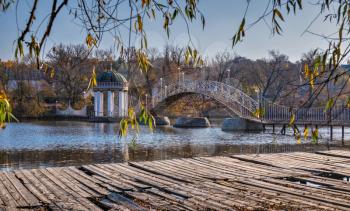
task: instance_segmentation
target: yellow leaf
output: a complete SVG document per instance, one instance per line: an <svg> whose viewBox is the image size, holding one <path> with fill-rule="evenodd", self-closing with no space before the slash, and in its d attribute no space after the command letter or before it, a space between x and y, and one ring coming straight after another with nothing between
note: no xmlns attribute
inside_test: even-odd
<svg viewBox="0 0 350 211"><path fill-rule="evenodd" d="M141 16L138 14L137 16L138 30L139 31L141 32L143 29L143 24Z"/></svg>
<svg viewBox="0 0 350 211"><path fill-rule="evenodd" d="M88 87L87 90L88 88L88 90L97 86L96 74L95 70L95 66L94 65L92 72Z"/></svg>
<svg viewBox="0 0 350 211"><path fill-rule="evenodd" d="M89 48L91 48L94 44L96 47L97 42L96 38L95 38L89 33L86 38L86 43Z"/></svg>
<svg viewBox="0 0 350 211"><path fill-rule="evenodd" d="M260 118L264 115L264 110L261 108L260 108L256 109L256 110L253 114L255 117Z"/></svg>
<svg viewBox="0 0 350 211"><path fill-rule="evenodd" d="M290 120L289 125L293 125L295 122L295 114L292 114Z"/></svg>
<svg viewBox="0 0 350 211"><path fill-rule="evenodd" d="M309 128L305 127L304 130L303 134L304 132L303 136L304 134L304 139L307 139L308 135L308 129Z"/></svg>
<svg viewBox="0 0 350 211"><path fill-rule="evenodd" d="M18 121L12 113L12 109L8 98L7 97L5 93L0 90L0 128L5 129L6 127L6 122L10 122L13 119L17 121Z"/></svg>
<svg viewBox="0 0 350 211"><path fill-rule="evenodd" d="M350 108L350 97L348 97L348 99L346 103L347 108Z"/></svg>
<svg viewBox="0 0 350 211"><path fill-rule="evenodd" d="M334 99L332 98L328 100L325 107L324 112L326 112L332 107L334 103Z"/></svg>
<svg viewBox="0 0 350 211"><path fill-rule="evenodd" d="M167 16L165 16L164 21L163 28L166 29L168 28L169 24L169 17Z"/></svg>
<svg viewBox="0 0 350 211"><path fill-rule="evenodd" d="M300 135L298 136L297 137L297 144L301 144L301 139Z"/></svg>
<svg viewBox="0 0 350 211"><path fill-rule="evenodd" d="M318 132L318 128L314 128L316 129L312 131L312 141L313 143L317 143L319 137Z"/></svg>
<svg viewBox="0 0 350 211"><path fill-rule="evenodd" d="M309 67L305 62L304 67L304 76L306 80L309 76L310 74L310 72Z"/></svg>
<svg viewBox="0 0 350 211"><path fill-rule="evenodd" d="M313 90L314 88L314 74L312 73L310 73L310 85Z"/></svg>
<svg viewBox="0 0 350 211"><path fill-rule="evenodd" d="M55 74L55 72L54 68L52 68L50 74L50 78L53 78Z"/></svg>
<svg viewBox="0 0 350 211"><path fill-rule="evenodd" d="M283 22L284 20L284 19L282 15L278 9L274 9L274 16L277 15Z"/></svg>

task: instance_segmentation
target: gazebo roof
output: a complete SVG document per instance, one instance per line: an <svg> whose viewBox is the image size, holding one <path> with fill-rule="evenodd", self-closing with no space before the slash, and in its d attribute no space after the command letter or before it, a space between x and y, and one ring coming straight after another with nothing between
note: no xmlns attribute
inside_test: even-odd
<svg viewBox="0 0 350 211"><path fill-rule="evenodd" d="M97 85L98 86L94 87L94 91L103 91L116 90L120 90L127 91L128 89L128 83L125 77L121 74L113 70L108 70L98 75L96 79L97 79Z"/></svg>
<svg viewBox="0 0 350 211"><path fill-rule="evenodd" d="M108 70L110 71L106 71L98 75L97 80L98 83L110 82L114 82L122 84L126 84L127 82L126 78L123 75L112 70Z"/></svg>

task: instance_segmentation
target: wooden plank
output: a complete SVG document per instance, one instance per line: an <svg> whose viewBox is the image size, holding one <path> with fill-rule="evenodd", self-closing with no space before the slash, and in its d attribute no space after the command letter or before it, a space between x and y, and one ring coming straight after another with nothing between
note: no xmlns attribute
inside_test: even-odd
<svg viewBox="0 0 350 211"><path fill-rule="evenodd" d="M211 189L215 189L215 188L219 191L226 193L232 201L237 202L236 198L240 198L239 204L242 207L238 207L244 210L245 206L251 206L255 207L255 208L259 206L263 209L272 209L281 210L287 208L300 208L300 206L291 205L289 200L281 199L275 196L271 197L271 195L264 195L261 191L257 191L250 188L242 188L242 186L236 187L234 188L212 182L205 182L200 184Z"/></svg>
<svg viewBox="0 0 350 211"><path fill-rule="evenodd" d="M90 209L97 210L102 210L94 204L85 198L83 197L88 197L92 196L85 193L86 192L81 192L79 188L72 189L71 186L68 186L60 181L59 179L54 176L46 169L40 169L39 171L49 179L56 185L63 190L64 190L68 193L76 200L85 207Z"/></svg>
<svg viewBox="0 0 350 211"><path fill-rule="evenodd" d="M236 181L244 184L266 189L273 190L286 194L288 194L292 196L301 198L305 200L313 201L316 203L322 204L327 206L331 206L338 209L350 210L350 206L348 203L337 200L334 197L332 200L326 199L323 198L322 194L313 193L307 192L297 189L293 189L288 187L283 187L278 185L274 185L271 183L267 183L262 181L256 180L252 180L248 179L244 181Z"/></svg>
<svg viewBox="0 0 350 211"><path fill-rule="evenodd" d="M299 190L309 191L311 195L315 195L319 194L323 196L323 198L336 201L349 201L350 199L349 191L342 191L334 190L327 186L323 186L321 182L321 184L315 183L305 183L307 184L302 183L294 182L286 180L276 179L270 178L266 178L261 180L272 184L276 184L284 187L293 188ZM298 180L298 177L294 179Z"/></svg>
<svg viewBox="0 0 350 211"><path fill-rule="evenodd" d="M248 193L250 192L259 193L258 197L262 197L267 198L267 200L276 199L284 202L288 205L287 206L282 208L286 209L290 209L294 205L298 205L299 209L297 210L327 210L331 209L331 207L325 206L318 203L312 202L310 202L301 198L293 197L291 195L281 192L274 190L267 189L249 185L232 182L223 181L219 181L218 183L225 186L230 187L244 191Z"/></svg>
<svg viewBox="0 0 350 211"><path fill-rule="evenodd" d="M210 171L210 169L206 169L196 164L191 163L187 163L181 160L167 160L166 162L170 167L178 169L181 171L186 171L187 173L191 173L199 176L207 180L222 180L233 179L237 176L234 174L230 173L218 172L217 170L215 171Z"/></svg>
<svg viewBox="0 0 350 211"><path fill-rule="evenodd" d="M131 198L136 202L146 208L150 210L155 210L153 209L160 210L166 210L169 205L169 202L166 201L162 198L158 196L149 194L142 192L127 191L126 190L125 195Z"/></svg>
<svg viewBox="0 0 350 211"><path fill-rule="evenodd" d="M182 171L178 171L177 169L171 168L167 165L165 165L159 162L153 162L155 163L149 162L143 164L148 167L158 171L158 170L163 172L166 174L168 174L176 176L177 178L181 178L184 180L190 180L193 182L197 182L205 180L201 177L197 175L194 175L194 174Z"/></svg>
<svg viewBox="0 0 350 211"><path fill-rule="evenodd" d="M54 201L55 204L59 207L63 209L83 210L87 210L88 209L69 193L65 190L61 188L53 182L48 179L40 170L36 169L32 170L31 171L31 172L36 179L44 186L53 194L54 194L56 199Z"/></svg>
<svg viewBox="0 0 350 211"><path fill-rule="evenodd" d="M116 210L131 211L129 208L122 205L117 204L112 201L108 199L102 198L104 199L99 200L99 202L101 205L102 206L106 208L104 209L111 210Z"/></svg>
<svg viewBox="0 0 350 211"><path fill-rule="evenodd" d="M195 159L190 159L186 161L188 162L195 163L200 166L207 170L211 169L209 170L220 172L225 172L228 174L234 175L236 177L241 177L256 178L265 177L268 175L272 176L274 173L270 171L258 171L260 170L256 168L248 167L248 165L245 169L243 166L230 163L225 161L221 159L213 160L202 159L198 158L193 158ZM286 174L284 174L277 174L275 175L282 176Z"/></svg>
<svg viewBox="0 0 350 211"><path fill-rule="evenodd" d="M350 151L344 151L333 150L329 151L319 151L314 153L324 155L330 156L344 158L350 159Z"/></svg>
<svg viewBox="0 0 350 211"><path fill-rule="evenodd" d="M7 189L1 180L0 181L0 197L5 206L13 207L17 207L17 202L8 191Z"/></svg>
<svg viewBox="0 0 350 211"><path fill-rule="evenodd" d="M15 174L22 182L29 191L39 199L42 203L47 204L51 202L48 198L37 189L28 179L22 172L18 171L16 171Z"/></svg>
<svg viewBox="0 0 350 211"><path fill-rule="evenodd" d="M151 187L148 185L142 184L134 180L124 176L121 174L112 174L102 169L92 165L88 166L83 166L83 168L93 173L106 179L112 180L114 179L125 184L131 185L136 188L139 189L146 189ZM120 189L123 190L123 188Z"/></svg>
<svg viewBox="0 0 350 211"><path fill-rule="evenodd" d="M191 206L188 205L183 202L187 199L182 199L173 195L168 194L160 190L155 188L151 188L146 190L146 193L154 195L156 195L163 198L164 201L168 202L168 206L170 205L174 206L172 207L177 209L175 210L188 210L196 208L191 204Z"/></svg>
<svg viewBox="0 0 350 211"><path fill-rule="evenodd" d="M55 175L59 175L59 179L64 183L71 187L74 191L75 190L79 191L81 196L86 197L100 197L101 195L92 190L78 182L77 181L76 179L71 177L65 173L62 168L47 168L48 171L52 173L51 174Z"/></svg>
<svg viewBox="0 0 350 211"><path fill-rule="evenodd" d="M28 190L25 186L23 186L21 182L17 179L14 173L10 172L5 174L4 174L7 178L12 184L18 192L28 204L28 207L33 207L40 206L41 204L37 198L30 192Z"/></svg>
<svg viewBox="0 0 350 211"><path fill-rule="evenodd" d="M136 172L127 168L126 167L125 165L121 164L110 164L106 165L98 165L100 166L104 166L110 168L111 171L116 171L123 172L131 177L137 178L137 179L153 186L154 188L148 189L144 191L149 192L156 194L163 197L167 200L177 204L177 205L190 197L184 191L184 190L188 191L189 190L185 186L181 186L181 187L176 184L170 183L169 182L164 180L160 180L156 177L153 176L153 177L145 174ZM210 199L214 203L215 203L215 199ZM203 203L202 201L198 201L198 203ZM187 203L187 207L191 204ZM194 205L191 203L192 209ZM183 196L180 199L179 196ZM190 196L193 197L197 197L195 196Z"/></svg>
<svg viewBox="0 0 350 211"><path fill-rule="evenodd" d="M123 173L132 178L134 178L143 183L151 185L152 187L156 187L156 188L181 197L184 198L188 198L187 194L181 191L174 190L170 187L175 185L176 184L159 178L159 177L150 176L146 174L135 171L125 167L124 165L120 164L111 164L104 167L113 166L108 169L111 171L116 171L120 173L124 172Z"/></svg>
<svg viewBox="0 0 350 211"><path fill-rule="evenodd" d="M175 195L179 196L179 190L188 191L192 193L191 198L194 197L198 197L202 199L203 195L208 196L210 201L215 202L226 204L225 206L233 206L233 205L226 197L219 193L214 196L215 195L207 194L203 194L203 190L199 190L194 192L193 190L191 191L188 190L188 185L180 186L168 182L163 180L157 180L158 182L162 182L162 184L156 185L156 187L164 185L171 186L171 191L169 191L168 187L167 189L161 188L158 190L154 188L145 190L148 192L151 192L162 196L168 200L170 200L176 203L178 203L182 202L187 199L176 197ZM154 179L152 177L144 174L139 174L129 170L131 175L137 175L144 178L142 178L142 180L146 180L148 181L145 181L149 183L151 179ZM112 169L122 171L126 173L128 171L125 166L126 165L120 164L116 164L114 165L113 165ZM167 194L159 190L166 190ZM186 193L186 198L190 198L189 197ZM198 204L199 202L203 203L201 199L200 201L199 199ZM169 192L173 194L168 195ZM107 166L107 167L112 165L104 165ZM184 195L184 192L180 194ZM193 193L197 193L198 194L193 194ZM242 203L241 201L238 203Z"/></svg>
<svg viewBox="0 0 350 211"><path fill-rule="evenodd" d="M350 192L350 182L338 179L335 179L331 178L312 175L313 176L301 177L297 177L294 179L299 179L322 184L325 186L331 186L332 189L346 192Z"/></svg>
<svg viewBox="0 0 350 211"><path fill-rule="evenodd" d="M92 190L102 195L108 195L110 192L105 188L101 187L101 184L100 186L99 181L91 177L84 174L84 173L77 169L73 167L67 167L69 168L64 168L64 170L67 174L73 178L74 178L79 182Z"/></svg>
<svg viewBox="0 0 350 211"><path fill-rule="evenodd" d="M25 170L21 170L17 172L20 173L24 175L32 185L33 186L39 191L40 191L41 195L45 196L50 202L54 201L56 198L56 196L45 186L33 175L31 171Z"/></svg>
<svg viewBox="0 0 350 211"><path fill-rule="evenodd" d="M257 162L257 160L259 160L258 162L263 162L267 164L272 164L280 166L278 167L289 168L308 169L312 169L319 170L320 169L334 172L347 175L348 173L350 176L350 169L345 168L343 164L338 164L333 162L328 164L325 162L315 160L308 162L309 160L301 158L296 158L291 156L287 156L287 154L291 154L293 153L287 153L282 155L284 156L279 157L275 154L271 154L270 156L261 157L257 158L248 158L245 155L246 159L250 159L251 162Z"/></svg>
<svg viewBox="0 0 350 211"><path fill-rule="evenodd" d="M128 198L125 197L121 195L116 193L112 193L107 196L107 198L115 204L122 206L130 210L146 210Z"/></svg>
<svg viewBox="0 0 350 211"><path fill-rule="evenodd" d="M164 178L168 178L170 182L171 181L185 183L189 183L187 184L193 183L191 180L187 179L187 180L182 177L177 177L171 174L168 174L163 171L160 171L155 169L149 168L150 167L144 165L141 163L132 162L128 162L129 169L131 167L135 169L136 172L137 170L137 169L144 172L148 172L151 174L155 175L164 179Z"/></svg>
<svg viewBox="0 0 350 211"><path fill-rule="evenodd" d="M18 207L28 207L29 205L25 200L21 194L20 194L16 188L8 179L5 175L4 173L0 173L0 179L4 186L7 190L10 195L11 195L13 200L14 200Z"/></svg>
<svg viewBox="0 0 350 211"><path fill-rule="evenodd" d="M134 187L128 188L120 189L121 183L118 178L118 180L113 178L108 178L102 177L98 175L93 175L92 177L100 181L101 182L100 185L104 187L110 191L112 192L121 193L125 191L136 191L139 189ZM123 186L126 183L122 183Z"/></svg>
<svg viewBox="0 0 350 211"><path fill-rule="evenodd" d="M297 174L297 175L301 174L305 174L305 172L300 170L294 170L289 169L279 168L263 165L252 163L250 162L240 161L236 159L228 157L206 157L202 158L194 158L194 160L202 161L202 162L206 161L213 162L212 166L215 167L219 164L225 169L231 170L233 168L237 169L239 174L242 172L242 174L245 172L250 172L246 174L250 175L252 174L255 175L263 176L276 177L282 177L286 175Z"/></svg>

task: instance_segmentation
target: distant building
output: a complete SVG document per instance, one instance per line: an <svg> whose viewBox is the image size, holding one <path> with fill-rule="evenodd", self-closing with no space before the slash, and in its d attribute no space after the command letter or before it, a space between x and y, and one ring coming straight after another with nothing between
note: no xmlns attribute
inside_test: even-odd
<svg viewBox="0 0 350 211"><path fill-rule="evenodd" d="M6 74L8 78L7 88L10 90L14 90L18 88L18 84L21 82L25 82L27 83L38 90L42 90L43 88L48 86L48 82L45 80L45 76L43 72L39 70L32 70L17 72L9 70L6 70Z"/></svg>

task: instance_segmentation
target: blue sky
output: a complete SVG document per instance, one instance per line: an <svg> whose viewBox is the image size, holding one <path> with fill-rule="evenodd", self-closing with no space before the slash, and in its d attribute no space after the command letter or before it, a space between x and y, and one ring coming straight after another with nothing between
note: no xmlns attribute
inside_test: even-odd
<svg viewBox="0 0 350 211"><path fill-rule="evenodd" d="M302 36L302 33L319 11L318 6L311 6L309 2L304 1L304 9L295 16L292 14L285 18L287 23L282 24L284 31L282 36L272 36L270 30L264 22L260 22L246 32L246 37L243 42L231 49L231 37L239 25L246 5L246 0L201 0L199 6L206 18L206 25L204 31L199 21L191 24L191 36L198 50L205 56L212 57L219 51L227 50L235 54L254 59L268 56L268 50L273 49L277 50L289 56L292 61L298 60L302 54L314 48L324 48L328 44L320 38L307 33ZM86 35L86 31L75 24L72 16L68 14L68 8L60 14L56 21L50 37L47 42L45 49L50 49L53 45L61 43L68 44L73 44L84 43ZM162 21L149 22L145 23L145 28L148 34L148 46L162 49L166 43L174 45L186 45L188 38L185 25L180 18L171 27L171 37L168 39L162 27ZM0 25L2 26L0 32L0 58L3 60L14 58L14 49L13 44L18 35L16 16L16 10L14 6L5 13L0 13ZM248 13L247 24L252 22L261 15L266 5L267 0L251 0L251 6ZM24 29L25 18L29 16L29 10L32 0L21 0L17 15L18 25L20 29ZM322 22L322 17L320 20L315 22L310 29L314 32L324 34L329 34L334 32L334 26ZM40 20L48 13L50 1L42 1L38 9L39 13L37 19ZM103 41L100 46L101 49L108 49L113 47L113 41L112 36L106 34ZM267 23L272 19L268 16ZM34 26L34 29L38 26L37 22ZM138 42L134 38L133 43Z"/></svg>

